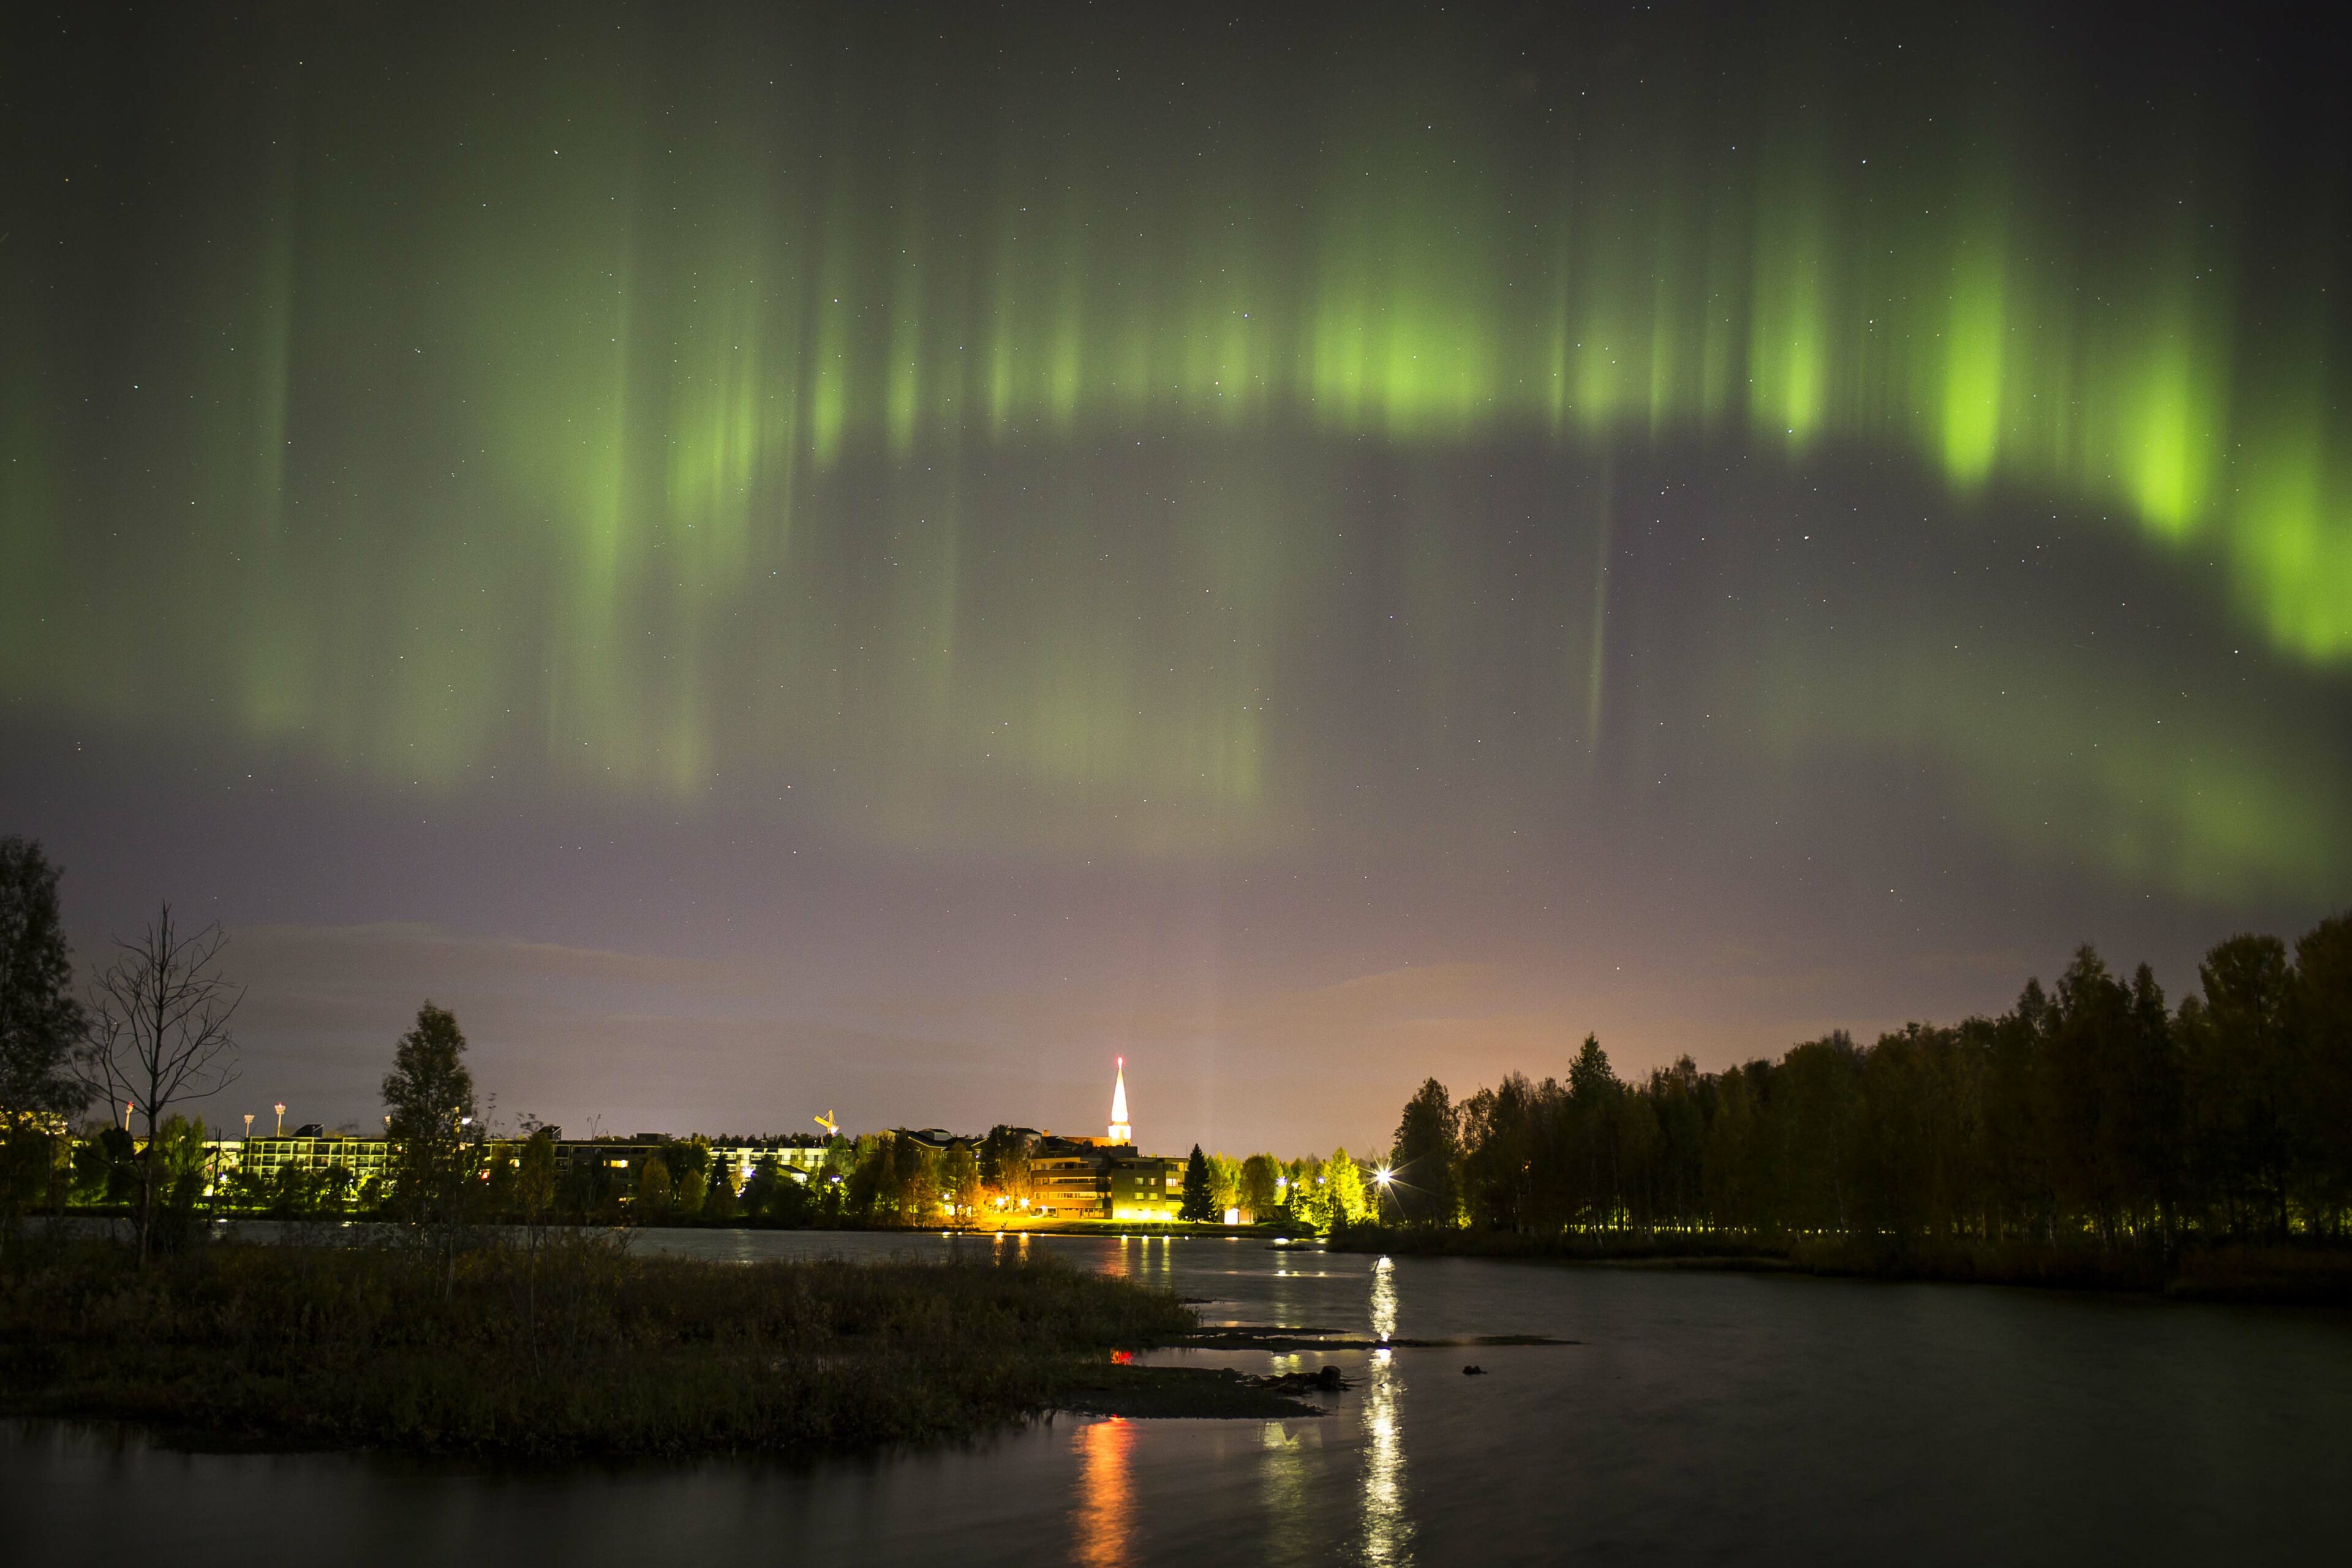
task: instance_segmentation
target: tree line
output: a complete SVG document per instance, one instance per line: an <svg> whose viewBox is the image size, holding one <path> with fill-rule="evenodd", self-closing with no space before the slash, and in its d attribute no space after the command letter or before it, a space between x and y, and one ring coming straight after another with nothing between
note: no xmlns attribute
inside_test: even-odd
<svg viewBox="0 0 2352 1568"><path fill-rule="evenodd" d="M1687 1056L1633 1082L1621 1080L1597 1040L1588 1036L1563 1079L1515 1074L1457 1102L1433 1077L1404 1106L1395 1137L1395 1216L1411 1224L1606 1239L1697 1234L1766 1239L1828 1236L2008 1244L2170 1247L2185 1239L2344 1238L2352 1197L2352 914L2324 921L2289 948L2274 936L2237 935L2210 949L2195 989L2171 1007L2145 963L2125 978L2084 945L2051 990L2030 979L2010 1011L1945 1026L1913 1024L1863 1047L1842 1032L1717 1073L1700 1072Z"/></svg>
<svg viewBox="0 0 2352 1568"><path fill-rule="evenodd" d="M1196 1143L1186 1163L1180 1218L1190 1221L1219 1221L1231 1212L1252 1223L1281 1223L1318 1232L1366 1222L1372 1215L1373 1163L1351 1158L1343 1146L1326 1158L1312 1154L1286 1162L1266 1152L1237 1160L1221 1153L1205 1153Z"/></svg>
<svg viewBox="0 0 2352 1568"><path fill-rule="evenodd" d="M166 903L78 996L57 900L59 874L34 842L0 838L0 1199L8 1226L30 1206L89 1206L131 1213L140 1253L185 1238L200 1214L300 1218L383 1215L449 1241L466 1226L492 1223L749 1223L784 1226L923 1226L1024 1208L1034 1197L1030 1136L1001 1124L981 1140L941 1147L899 1131L830 1140L815 1170L765 1155L746 1173L729 1168L706 1138L669 1140L631 1150L625 1166L600 1158L561 1160L553 1130L525 1125L509 1135L481 1118L457 1017L428 1001L395 1045L394 1068L383 1082L389 1167L380 1172L289 1161L272 1169L226 1168L208 1147L212 1131L189 1109L236 1081L234 1017L243 992L222 973L226 937L215 925L189 931ZM1186 1173L1184 1217L1217 1221L1228 1214L1322 1230L1368 1218L1372 1166L1340 1151L1286 1161L1264 1152L1238 1158L1194 1150ZM109 1123L93 1137L73 1139L68 1119L95 1099L110 1105Z"/></svg>

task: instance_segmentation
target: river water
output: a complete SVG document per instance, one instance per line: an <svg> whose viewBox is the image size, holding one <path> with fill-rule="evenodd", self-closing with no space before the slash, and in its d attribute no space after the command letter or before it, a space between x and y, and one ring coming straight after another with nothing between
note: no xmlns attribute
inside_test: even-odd
<svg viewBox="0 0 2352 1568"><path fill-rule="evenodd" d="M706 1257L944 1255L1032 1247L1179 1291L1212 1322L1289 1325L1402 1338L1543 1334L1575 1344L1331 1352L1162 1352L1160 1358L1265 1371L1341 1364L1351 1385L1322 1417L1278 1422L1058 1419L966 1447L804 1468L753 1460L518 1472L373 1457L182 1455L115 1432L50 1423L0 1425L0 1514L15 1562L79 1561L103 1548L198 1565L299 1551L340 1563L803 1561L1373 1564L1805 1558L1840 1562L2192 1563L2344 1559L2352 1467L2352 1317L2011 1289L1344 1255L1250 1240L1044 1237L1003 1240L819 1233L646 1232L640 1244Z"/></svg>

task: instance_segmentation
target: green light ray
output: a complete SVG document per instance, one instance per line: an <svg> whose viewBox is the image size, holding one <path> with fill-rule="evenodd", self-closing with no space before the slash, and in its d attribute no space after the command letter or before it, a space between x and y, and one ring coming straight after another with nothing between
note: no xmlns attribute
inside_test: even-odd
<svg viewBox="0 0 2352 1568"><path fill-rule="evenodd" d="M2204 580L2264 656L2335 679L2352 663L2352 510L2332 252L2272 261L2281 238L2211 195L2229 160L2147 153L2127 180L2094 174L2022 88L1996 101L1878 102L1862 83L1766 81L1735 102L1703 71L1661 63L1658 89L1510 88L1454 44L1297 69L1276 94L1192 99L1199 75L1074 41L1034 72L988 64L962 33L933 47L819 16L556 51L512 93L464 60L429 65L414 97L385 98L360 60L327 61L299 115L203 131L195 161L218 218L168 243L125 316L172 348L173 406L138 405L102 432L121 467L67 474L54 458L89 395L58 342L110 342L110 301L74 295L74 262L3 253L0 682L14 696L135 719L228 694L220 723L309 743L356 771L456 787L511 746L590 787L689 799L723 770L787 773L819 754L853 758L891 832L920 837L967 785L1082 813L1182 801L1212 837L1278 813L1297 762L1277 700L1297 625L1320 620L1364 559L1328 558L1340 507L1269 475L1262 442L1404 464L1415 706L1434 716L1479 679L1479 626L1456 606L1488 575L1432 475L1466 454L1533 445L1588 458L1667 447L1804 465L1857 453L1934 476L1964 517L2003 505L2092 517ZM1606 588L1596 562L1554 587L1563 733L1599 746ZM2141 836L2212 844L2211 860L2285 871L2197 805L2246 793L2140 758L2174 815ZM94 605L54 643L26 641L26 610ZM120 605L98 592L129 555L151 586ZM234 609L207 620L170 595L205 583ZM362 179L346 169L360 142L404 149ZM126 385L144 348L88 356ZM1173 444L1202 466L1161 472L1139 458ZM126 520L137 547L89 535L99 514Z"/></svg>

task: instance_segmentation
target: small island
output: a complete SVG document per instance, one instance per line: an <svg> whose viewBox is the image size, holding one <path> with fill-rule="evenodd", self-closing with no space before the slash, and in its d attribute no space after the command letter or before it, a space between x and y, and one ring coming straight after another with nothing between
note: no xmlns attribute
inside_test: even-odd
<svg viewBox="0 0 2352 1568"><path fill-rule="evenodd" d="M1200 1324L1173 1296L1045 1259L989 1264L817 1260L726 1263L645 1255L605 1235L551 1231L507 1236L450 1254L429 1246L210 1243L140 1266L126 1247L101 1240L29 1240L0 1279L0 1414L130 1422L177 1446L205 1448L375 1449L502 1459L677 1458L751 1452L803 1457L972 1437L1058 1410L1127 1415L1279 1417L1318 1414L1282 1384L1223 1370L1134 1365L1125 1352L1184 1342Z"/></svg>

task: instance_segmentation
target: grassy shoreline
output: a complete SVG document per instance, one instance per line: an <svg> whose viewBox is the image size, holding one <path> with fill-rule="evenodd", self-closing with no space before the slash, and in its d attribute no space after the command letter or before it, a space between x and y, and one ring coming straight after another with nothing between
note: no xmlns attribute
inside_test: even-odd
<svg viewBox="0 0 2352 1568"><path fill-rule="evenodd" d="M848 1223L790 1224L764 1217L709 1218L698 1215L666 1215L647 1219L551 1219L541 1222L550 1230L600 1235L638 1229L747 1231L813 1235L841 1234L921 1236L1076 1236L1111 1238L1171 1236L1213 1238L1312 1240L1316 1233L1305 1227L1275 1224L1230 1226L1205 1222L1121 1221L1068 1218L1039 1221L999 1216L943 1224ZM383 1211L354 1209L331 1213L209 1210L163 1218L194 1231L248 1223L322 1227L395 1226L400 1222ZM34 1226L101 1223L121 1226L136 1223L136 1208L123 1205L88 1205L61 1210L38 1208L28 1211L26 1221ZM488 1228L520 1227L520 1220L487 1221Z"/></svg>
<svg viewBox="0 0 2352 1568"><path fill-rule="evenodd" d="M1333 1234L1327 1245L1333 1250L1412 1256L1479 1258L1583 1267L1790 1273L1920 1282L1974 1283L2149 1294L2187 1300L2352 1307L2352 1248L2322 1246L2258 1247L2237 1245L2137 1249L1880 1242L1853 1239L1806 1239L1774 1247L1749 1238L1678 1237L1651 1239L1534 1237L1504 1232L1360 1226Z"/></svg>
<svg viewBox="0 0 2352 1568"><path fill-rule="evenodd" d="M1303 1415L1312 1407L1233 1373L1114 1364L1111 1352L1181 1342L1198 1322L1172 1296L1047 1261L960 1264L808 1260L738 1264L639 1255L604 1241L557 1235L535 1248L484 1247L446 1259L413 1247L211 1244L161 1261L141 1276L120 1246L87 1240L24 1247L0 1279L0 1415L127 1421L184 1446L391 1450L511 1459L675 1458L751 1451L804 1457L971 1437L1056 1409L1143 1415Z"/></svg>

